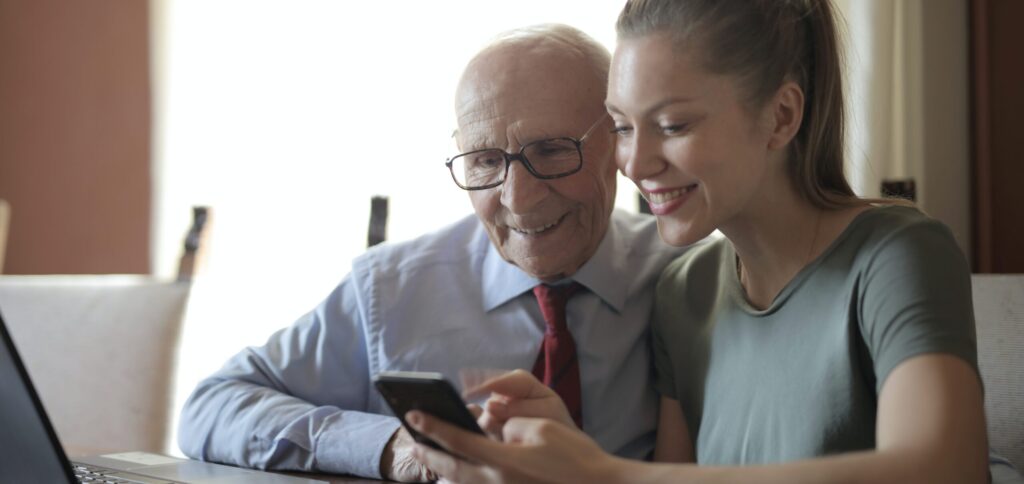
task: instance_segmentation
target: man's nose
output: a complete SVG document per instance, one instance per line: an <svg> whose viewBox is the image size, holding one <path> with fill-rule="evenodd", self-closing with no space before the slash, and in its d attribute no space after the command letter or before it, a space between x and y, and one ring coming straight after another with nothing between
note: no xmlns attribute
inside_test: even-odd
<svg viewBox="0 0 1024 484"><path fill-rule="evenodd" d="M550 190L546 182L533 176L519 160L511 161L504 183L500 185L501 195L501 203L513 213L527 213L537 206L546 197Z"/></svg>

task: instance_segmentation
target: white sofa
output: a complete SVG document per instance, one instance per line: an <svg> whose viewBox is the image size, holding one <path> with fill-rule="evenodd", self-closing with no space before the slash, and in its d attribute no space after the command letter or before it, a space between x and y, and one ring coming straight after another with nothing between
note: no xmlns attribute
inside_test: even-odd
<svg viewBox="0 0 1024 484"><path fill-rule="evenodd" d="M978 340L979 364L985 389L985 399L990 448L996 453L1010 461L1019 469L1024 469L1024 275L974 275L972 279L974 307Z"/></svg>

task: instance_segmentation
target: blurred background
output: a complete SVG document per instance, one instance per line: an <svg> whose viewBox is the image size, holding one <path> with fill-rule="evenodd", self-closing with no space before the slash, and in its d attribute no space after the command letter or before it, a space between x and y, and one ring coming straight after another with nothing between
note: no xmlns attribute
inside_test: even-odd
<svg viewBox="0 0 1024 484"><path fill-rule="evenodd" d="M0 198L8 205L6 248L0 236L0 274L144 274L173 279L194 205L212 209L205 265L193 288L188 318L206 328L202 340L212 349L189 370L201 375L246 344L260 344L272 330L285 326L317 304L347 274L351 259L366 249L371 196L389 197L388 241L406 240L472 213L466 194L452 183L443 163L452 153L452 95L460 72L471 55L502 30L543 22L562 22L578 27L612 49L615 39L613 25L622 0L481 0L360 2L313 0L0 0ZM1024 179L1024 149L1017 138L1024 128L1023 2L1018 0L835 0L846 21L849 127L848 174L859 195L879 196L884 190L913 197L925 211L949 225L977 272L1024 272L1024 192L1015 185ZM635 193L630 183L620 180L618 205L637 211Z"/></svg>

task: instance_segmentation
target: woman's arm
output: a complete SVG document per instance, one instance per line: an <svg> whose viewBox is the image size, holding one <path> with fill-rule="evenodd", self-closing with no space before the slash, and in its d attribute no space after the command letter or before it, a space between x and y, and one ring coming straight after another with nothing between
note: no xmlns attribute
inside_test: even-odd
<svg viewBox="0 0 1024 484"><path fill-rule="evenodd" d="M876 449L779 465L734 468L724 467L645 466L629 461L620 461L617 471L633 482L752 483L772 484L829 483L984 483L987 479L987 445L981 388L976 372L960 358L944 355L933 354L914 357L896 366L884 384L879 401L876 429Z"/></svg>
<svg viewBox="0 0 1024 484"><path fill-rule="evenodd" d="M423 414L410 415L413 426L467 460L463 460L418 445L415 456L431 469L456 482L508 482L512 481L565 482L566 478L607 482L751 483L758 484L904 483L953 484L985 483L987 475L985 426L980 383L974 370L959 358L943 355L921 355L903 362L890 373L880 395L877 424L877 447L873 450L776 465L743 467L703 467L681 464L648 463L617 458L603 452L581 432L544 419L510 419L504 429L505 444L467 433Z"/></svg>
<svg viewBox="0 0 1024 484"><path fill-rule="evenodd" d="M671 398L661 397L659 408L659 417L654 458L654 462L679 463L695 463L695 456L691 436L679 402Z"/></svg>

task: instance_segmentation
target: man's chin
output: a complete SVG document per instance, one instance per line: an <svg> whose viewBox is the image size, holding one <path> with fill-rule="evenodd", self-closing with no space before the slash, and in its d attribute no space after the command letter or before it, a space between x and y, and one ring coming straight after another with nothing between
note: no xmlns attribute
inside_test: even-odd
<svg viewBox="0 0 1024 484"><path fill-rule="evenodd" d="M587 250L581 243L582 237L563 222L557 226L541 233L527 234L509 229L501 245L501 252L506 261L518 267L531 276L546 282L558 280L573 274L589 256L583 257L582 252Z"/></svg>
<svg viewBox="0 0 1024 484"><path fill-rule="evenodd" d="M533 247L529 248L520 246L512 247L506 246L505 259L531 276L546 282L553 282L571 275L581 266L576 253L565 253L570 246L564 243L559 246L546 247L546 251L541 248Z"/></svg>
<svg viewBox="0 0 1024 484"><path fill-rule="evenodd" d="M545 264L539 261L532 261L527 264L520 264L513 261L514 264L531 276L544 282L555 282L571 275L575 270L570 271L563 267L554 267L549 264ZM557 261L551 261L551 264L560 263L564 263L564 259Z"/></svg>

